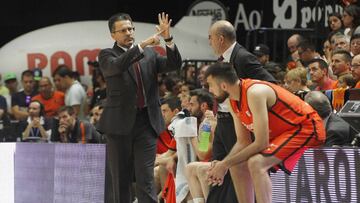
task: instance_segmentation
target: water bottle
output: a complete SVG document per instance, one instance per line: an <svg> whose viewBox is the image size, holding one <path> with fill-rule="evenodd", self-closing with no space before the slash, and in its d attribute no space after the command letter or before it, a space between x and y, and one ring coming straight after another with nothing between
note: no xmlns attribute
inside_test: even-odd
<svg viewBox="0 0 360 203"><path fill-rule="evenodd" d="M205 119L202 125L199 137L199 143L198 145L199 151L203 151L204 152L208 151L210 138L211 132L211 127L210 122L206 119Z"/></svg>

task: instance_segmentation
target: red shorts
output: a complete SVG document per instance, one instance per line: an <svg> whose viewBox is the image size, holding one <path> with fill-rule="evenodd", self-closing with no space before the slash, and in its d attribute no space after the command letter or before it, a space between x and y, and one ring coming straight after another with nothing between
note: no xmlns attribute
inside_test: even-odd
<svg viewBox="0 0 360 203"><path fill-rule="evenodd" d="M325 141L325 131L322 119L317 115L312 118L313 119L308 119L292 129L286 131L281 134L270 140L269 146L267 149L263 150L261 154L265 156L274 156L283 161L279 164L273 167L269 170L272 172L276 172L280 168L289 175L294 168L296 164L303 154L307 149L321 146Z"/></svg>

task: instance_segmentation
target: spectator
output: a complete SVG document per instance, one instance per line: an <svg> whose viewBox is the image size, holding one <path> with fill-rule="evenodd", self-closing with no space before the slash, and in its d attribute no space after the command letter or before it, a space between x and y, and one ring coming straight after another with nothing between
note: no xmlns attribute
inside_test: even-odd
<svg viewBox="0 0 360 203"><path fill-rule="evenodd" d="M335 50L332 54L331 62L331 66L333 71L333 74L337 76L336 87L339 87L339 80L340 78L351 74L350 70L351 62L352 57L351 57L350 53L344 50Z"/></svg>
<svg viewBox="0 0 360 203"><path fill-rule="evenodd" d="M9 95L9 90L5 85L4 87L2 76L0 73L0 95L4 96Z"/></svg>
<svg viewBox="0 0 360 203"><path fill-rule="evenodd" d="M5 84L4 86L3 80L4 81L2 76L0 73L0 95L4 97L6 99L7 107L8 108L7 111L11 111L11 97L9 89L8 89Z"/></svg>
<svg viewBox="0 0 360 203"><path fill-rule="evenodd" d="M39 94L35 95L32 99L33 100L37 100L41 102L44 105L45 109L45 116L48 117L52 117L56 116L59 108L63 106L64 106L64 93L60 91L54 90L53 84L51 82L49 77L43 76L39 81Z"/></svg>
<svg viewBox="0 0 360 203"><path fill-rule="evenodd" d="M32 70L34 74L34 89L37 91L39 91L39 81L41 80L42 76L42 72L41 68L35 68Z"/></svg>
<svg viewBox="0 0 360 203"><path fill-rule="evenodd" d="M290 54L287 60L287 67L293 67L293 65L291 65L299 60L298 48L298 44L299 46L300 42L304 40L303 36L302 36L299 34L294 34L288 38L287 45L288 49Z"/></svg>
<svg viewBox="0 0 360 203"><path fill-rule="evenodd" d="M196 69L195 65L191 64L188 64L184 66L182 70L183 72L183 77L185 78L183 78L186 83L190 83L195 85L196 83L195 78L196 80L195 75Z"/></svg>
<svg viewBox="0 0 360 203"><path fill-rule="evenodd" d="M328 26L329 24L330 31L337 31L335 32L342 31L343 33L344 27L342 21L342 17L340 13L334 12L328 15Z"/></svg>
<svg viewBox="0 0 360 203"><path fill-rule="evenodd" d="M263 66L270 61L270 49L267 45L263 44L257 44L259 45L255 46L253 53L258 59L262 66L263 64Z"/></svg>
<svg viewBox="0 0 360 203"><path fill-rule="evenodd" d="M360 33L358 34L354 34L351 38L350 42L350 46L351 54L354 56L358 55L359 53L360 55Z"/></svg>
<svg viewBox="0 0 360 203"><path fill-rule="evenodd" d="M190 94L179 94L178 96L181 102L181 104L182 110L187 109L187 111L190 107Z"/></svg>
<svg viewBox="0 0 360 203"><path fill-rule="evenodd" d="M45 142L50 141L51 129L52 128L50 120L44 117L44 107L42 103L38 101L35 100L30 102L28 110L29 115L27 119L20 122L21 129L24 129L22 135L22 139L23 141L34 142Z"/></svg>
<svg viewBox="0 0 360 203"><path fill-rule="evenodd" d="M306 68L307 68L310 61L315 58L319 58L319 54L316 52L314 44L307 40L304 40L300 42L298 46L298 52L300 61L302 66Z"/></svg>
<svg viewBox="0 0 360 203"><path fill-rule="evenodd" d="M298 46L303 39L303 37L299 34L295 34L290 37L289 38L287 42L288 49L290 53L291 54L292 54L298 50Z"/></svg>
<svg viewBox="0 0 360 203"><path fill-rule="evenodd" d="M103 105L102 103L98 103L92 108L90 118L90 123L94 125L95 126L96 126L100 118L103 111Z"/></svg>
<svg viewBox="0 0 360 203"><path fill-rule="evenodd" d="M325 146L331 147L334 146L349 146L355 135L355 131L351 129L350 125L340 117L333 113L332 112L331 104L328 99L324 94L319 91L310 91L305 97L305 101L313 107L318 113L323 120L326 132L326 137Z"/></svg>
<svg viewBox="0 0 360 203"><path fill-rule="evenodd" d="M6 73L4 76L4 78L5 86L9 89L10 95L12 95L18 92L18 82L16 76L16 74L11 72L10 73Z"/></svg>
<svg viewBox="0 0 360 203"><path fill-rule="evenodd" d="M22 72L21 79L22 85L24 89L23 90L12 95L12 99L11 103L12 107L12 113L16 120L22 120L27 119L28 115L29 117L28 111L28 107L31 101L31 98L37 94L37 92L34 88L34 76L32 71L30 70L26 70Z"/></svg>
<svg viewBox="0 0 360 203"><path fill-rule="evenodd" d="M204 64L200 66L198 74L198 79L197 77L200 87L203 88L208 88L207 85L206 81L204 77L204 74L207 69L210 66L208 65Z"/></svg>
<svg viewBox="0 0 360 203"><path fill-rule="evenodd" d="M353 74L348 74L346 75L342 76L344 77L339 78L338 83L338 87L340 88L344 88L346 89L354 87L356 83L352 75Z"/></svg>
<svg viewBox="0 0 360 203"><path fill-rule="evenodd" d="M264 68L276 79L276 83L282 85L284 84L285 74L285 72L278 63L271 61L264 65Z"/></svg>
<svg viewBox="0 0 360 203"><path fill-rule="evenodd" d="M291 92L296 94L300 91L305 92L307 92L311 90L307 87L307 77L306 79L307 72L305 68L304 68L298 67L300 68L296 68L289 71L287 73L285 76L285 87Z"/></svg>
<svg viewBox="0 0 360 203"><path fill-rule="evenodd" d="M313 83L315 86L315 90L328 90L336 88L336 81L332 80L329 76L328 69L329 71L328 65L324 60L320 59L312 59L309 63L309 68L310 78Z"/></svg>
<svg viewBox="0 0 360 203"><path fill-rule="evenodd" d="M58 66L53 75L56 87L65 92L65 105L68 106L72 106L76 114L78 119L83 120L85 120L87 113L88 106L87 101L87 96L83 87L79 82L73 78L73 73L70 69L70 68L65 65L61 65L59 66Z"/></svg>
<svg viewBox="0 0 360 203"><path fill-rule="evenodd" d="M184 83L180 85L180 93L178 95L179 98L185 97L185 95L189 95L191 90L194 90L195 88L195 86L193 84L189 83Z"/></svg>
<svg viewBox="0 0 360 203"><path fill-rule="evenodd" d="M58 113L59 117L59 127L58 129L59 133L59 137L55 138L54 137L54 141L59 141L65 143L83 143L81 144L90 143L98 143L101 138L100 134L98 133L93 125L87 121L82 121L78 119L75 111L73 107L69 106L64 106L59 109Z"/></svg>
<svg viewBox="0 0 360 203"><path fill-rule="evenodd" d="M350 45L349 41L350 43L349 37L348 39L345 35L341 34L335 34L333 38L334 42L333 46L333 50L341 49L343 50L350 51Z"/></svg>
<svg viewBox="0 0 360 203"><path fill-rule="evenodd" d="M324 55L322 57L325 61L326 62L332 61L331 60L331 51L332 51L331 47L330 42L329 40L325 40L323 44L323 51Z"/></svg>
<svg viewBox="0 0 360 203"><path fill-rule="evenodd" d="M360 24L360 7L359 7L355 5L349 5L344 8L342 20L343 23L345 28L344 34L346 35L349 40L353 34L356 33L357 33L358 27Z"/></svg>
<svg viewBox="0 0 360 203"><path fill-rule="evenodd" d="M356 83L355 88L360 88L360 56L359 54L353 57L351 67L352 75Z"/></svg>
<svg viewBox="0 0 360 203"><path fill-rule="evenodd" d="M91 100L90 105L90 109L93 109L95 105L106 98L106 84L105 79L100 69L95 67L94 72L96 72L95 77L95 81L96 79L97 86L94 90L94 93Z"/></svg>
<svg viewBox="0 0 360 203"><path fill-rule="evenodd" d="M5 141L9 142L13 141L12 142L16 141L16 138L21 136L20 135L16 135L16 133L15 131L11 129L11 125L10 118L8 114L7 107L7 103L5 98L1 95L0 96L0 142L5 142Z"/></svg>

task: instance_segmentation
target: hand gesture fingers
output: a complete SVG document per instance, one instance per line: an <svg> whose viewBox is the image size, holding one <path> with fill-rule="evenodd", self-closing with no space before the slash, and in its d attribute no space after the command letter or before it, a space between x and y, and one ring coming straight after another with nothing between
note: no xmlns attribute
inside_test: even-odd
<svg viewBox="0 0 360 203"><path fill-rule="evenodd" d="M156 27L158 32L160 32L162 37L165 39L170 37L170 32L169 32L172 19L169 19L169 16L163 12L161 13L159 13L158 16L159 25L157 26Z"/></svg>

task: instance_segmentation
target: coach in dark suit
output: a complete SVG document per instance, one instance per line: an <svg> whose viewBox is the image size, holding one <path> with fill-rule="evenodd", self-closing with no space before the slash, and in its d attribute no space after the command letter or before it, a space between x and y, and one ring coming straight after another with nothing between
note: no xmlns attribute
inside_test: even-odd
<svg viewBox="0 0 360 203"><path fill-rule="evenodd" d="M256 56L247 51L245 48L236 42L236 30L230 22L223 20L214 23L209 30L209 41L212 48L219 61L228 62L232 63L236 71L239 78L250 78L273 82L276 81L272 75L261 65ZM234 129L233 119L228 111L227 105L223 104L223 101L219 101L219 107L217 115L218 123L215 132L213 148L213 160L221 160L229 153L236 141L236 135ZM232 203L237 202L232 182L229 174L227 174L222 185L212 187L207 200L208 203L218 202L222 201ZM232 181L237 181L235 176Z"/></svg>
<svg viewBox="0 0 360 203"><path fill-rule="evenodd" d="M172 41L172 37L169 30L171 21L166 13L159 14L159 18L158 33L152 36L136 45L134 43L134 33L135 29L133 25L132 20L128 14L120 13L111 17L108 22L112 38L116 41L113 48L103 49L99 54L99 63L107 84L107 99L103 113L99 122L99 130L106 135L107 143L107 158L110 170L113 194L111 198L111 202L131 203L131 187L134 171L136 179L136 195L139 203L157 202L157 200L153 186L153 170L156 151L156 139L165 126L161 115L157 76L158 73L179 70L182 62L180 54L176 46ZM155 45L159 43L159 35L163 38L166 43L166 50L167 56L161 56L148 45Z"/></svg>

